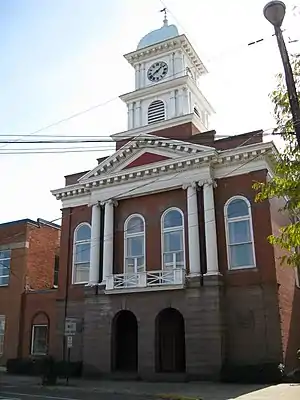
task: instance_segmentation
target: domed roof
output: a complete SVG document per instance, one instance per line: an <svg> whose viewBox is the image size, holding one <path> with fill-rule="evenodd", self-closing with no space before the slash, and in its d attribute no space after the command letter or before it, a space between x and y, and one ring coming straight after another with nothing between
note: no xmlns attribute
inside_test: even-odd
<svg viewBox="0 0 300 400"><path fill-rule="evenodd" d="M178 36L179 34L177 27L174 25L168 25L168 22L166 18L164 20L164 25L160 28L156 30L154 30L150 32L142 38L138 44L137 49L138 50L152 45L171 38Z"/></svg>

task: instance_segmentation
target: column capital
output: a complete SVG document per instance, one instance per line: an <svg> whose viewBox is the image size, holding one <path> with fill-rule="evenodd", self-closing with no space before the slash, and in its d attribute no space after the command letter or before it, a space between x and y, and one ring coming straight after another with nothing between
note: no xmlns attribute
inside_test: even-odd
<svg viewBox="0 0 300 400"><path fill-rule="evenodd" d="M104 201L103 202L102 200L101 205L105 205L107 204L112 205L116 207L118 206L118 201L114 199L109 199Z"/></svg>
<svg viewBox="0 0 300 400"><path fill-rule="evenodd" d="M88 206L89 208L98 207L100 207L102 203L100 202L102 201L95 201L97 202L89 203Z"/></svg>
<svg viewBox="0 0 300 400"><path fill-rule="evenodd" d="M186 183L185 182L182 186L182 189L185 190L189 188L189 187L196 188L197 188L197 182L193 181L192 182Z"/></svg>
<svg viewBox="0 0 300 400"><path fill-rule="evenodd" d="M203 185L212 186L214 188L218 187L217 186L217 182L216 180L212 178L207 178L209 179L203 180L198 182L199 186L205 186Z"/></svg>

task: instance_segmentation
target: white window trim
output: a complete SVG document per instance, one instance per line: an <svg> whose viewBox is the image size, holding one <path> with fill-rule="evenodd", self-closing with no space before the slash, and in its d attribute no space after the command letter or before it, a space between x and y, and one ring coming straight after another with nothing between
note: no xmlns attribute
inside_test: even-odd
<svg viewBox="0 0 300 400"><path fill-rule="evenodd" d="M6 326L6 316L4 315L0 315L0 319L3 321L4 325L4 327L3 334L0 333L0 337L2 337L2 352L0 349L0 355L1 357L4 353L5 336Z"/></svg>
<svg viewBox="0 0 300 400"><path fill-rule="evenodd" d="M11 249L2 249L0 252L9 252L9 257L1 258L0 259L0 260L1 265L4 261L9 260L11 266ZM9 266L7 275L1 275L0 278L3 278L8 277L8 283L3 284L3 283L0 282L0 287L7 287L9 285L10 275L10 266Z"/></svg>
<svg viewBox="0 0 300 400"><path fill-rule="evenodd" d="M147 108L147 125L150 125L167 120L167 110L166 103L163 99L159 98L154 98L156 99L152 99ZM152 104L158 101L159 101L163 103L164 107L164 118L153 122L149 122L149 109Z"/></svg>
<svg viewBox="0 0 300 400"><path fill-rule="evenodd" d="M76 265L75 260L76 250L77 244L82 244L90 242L90 248L92 244L91 241L91 236L89 240L77 241L76 240L77 231L83 226L86 225L90 228L90 232L91 230L91 225L87 222L83 222L79 224L78 224L74 230L73 239L73 247L72 266L72 285L77 285L89 283L87 282L89 281L75 282L74 281L75 273L74 275Z"/></svg>
<svg viewBox="0 0 300 400"><path fill-rule="evenodd" d="M181 209L176 207L171 207L167 209L166 209L162 215L161 218L161 269L164 270L164 253L165 255L164 248L164 233L167 232L182 231L183 237L183 265L182 269L186 269L185 242L185 220L184 215ZM175 227L169 228L164 229L164 221L166 214L171 211L179 211L182 217L182 226ZM176 268L174 257L173 258L173 269Z"/></svg>
<svg viewBox="0 0 300 400"><path fill-rule="evenodd" d="M142 236L142 233L143 235L144 255L144 271L146 271L146 224L143 215L137 213L133 214L132 214L125 220L124 225L124 252L123 250L124 259L123 272L126 273L127 248L127 239L131 237L135 237ZM143 233L141 231L140 233L128 234L127 231L128 224L132 218L134 218L136 217L140 218L143 222ZM137 273L137 269L135 264L135 273Z"/></svg>
<svg viewBox="0 0 300 400"><path fill-rule="evenodd" d="M224 218L226 238L227 259L227 263L228 269L232 271L244 269L251 269L256 268L256 259L254 239L253 228L252 213L251 204L247 198L243 196L234 196L227 200L224 206ZM249 222L250 234L252 247L253 259L253 265L248 265L236 267L231 267L230 262L230 250L229 252L230 245L228 223L230 221L235 222L240 221L244 221L246 220L250 221ZM228 207L230 203L235 200L243 200L248 205L249 215L246 217L239 217L228 219Z"/></svg>
<svg viewBox="0 0 300 400"><path fill-rule="evenodd" d="M31 340L31 349L30 354L34 356L40 356L47 355L48 351L48 336L49 334L48 329L48 324L34 324L32 325ZM36 326L37 327L46 327L47 329L47 348L46 353L35 353L33 352L34 348L34 339L35 335L34 335Z"/></svg>

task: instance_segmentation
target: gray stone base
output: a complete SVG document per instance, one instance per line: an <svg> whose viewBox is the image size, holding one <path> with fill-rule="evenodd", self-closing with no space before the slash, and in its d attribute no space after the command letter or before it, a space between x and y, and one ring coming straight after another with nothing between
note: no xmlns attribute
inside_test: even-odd
<svg viewBox="0 0 300 400"><path fill-rule="evenodd" d="M115 315L121 310L129 310L136 316L138 325L138 370L136 374L131 374L137 379L153 380L157 381L164 380L178 380L180 375L182 380L203 379L219 376L223 361L223 322L220 307L221 287L219 278L207 277L205 284L201 286L200 276L188 280L186 289L128 294L108 295L99 290L97 296L90 291L86 291L85 308L85 319L83 357L85 375L112 376L122 376L122 373L112 374L111 369L112 359L111 355L112 343L112 322ZM174 308L182 314L185 324L185 338L186 374L159 374L155 372L155 319L159 312L168 307ZM124 378L129 374L124 373Z"/></svg>

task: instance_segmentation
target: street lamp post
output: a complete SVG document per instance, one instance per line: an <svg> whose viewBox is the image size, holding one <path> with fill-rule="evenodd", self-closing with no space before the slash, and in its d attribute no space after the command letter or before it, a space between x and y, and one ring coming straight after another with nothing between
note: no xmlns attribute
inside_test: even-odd
<svg viewBox="0 0 300 400"><path fill-rule="evenodd" d="M280 52L285 73L285 78L293 120L293 123L298 144L300 148L300 111L299 102L292 70L288 54L284 40L282 32L281 27L285 14L286 8L285 4L281 1L273 0L266 4L263 11L265 17L274 27L278 45Z"/></svg>

